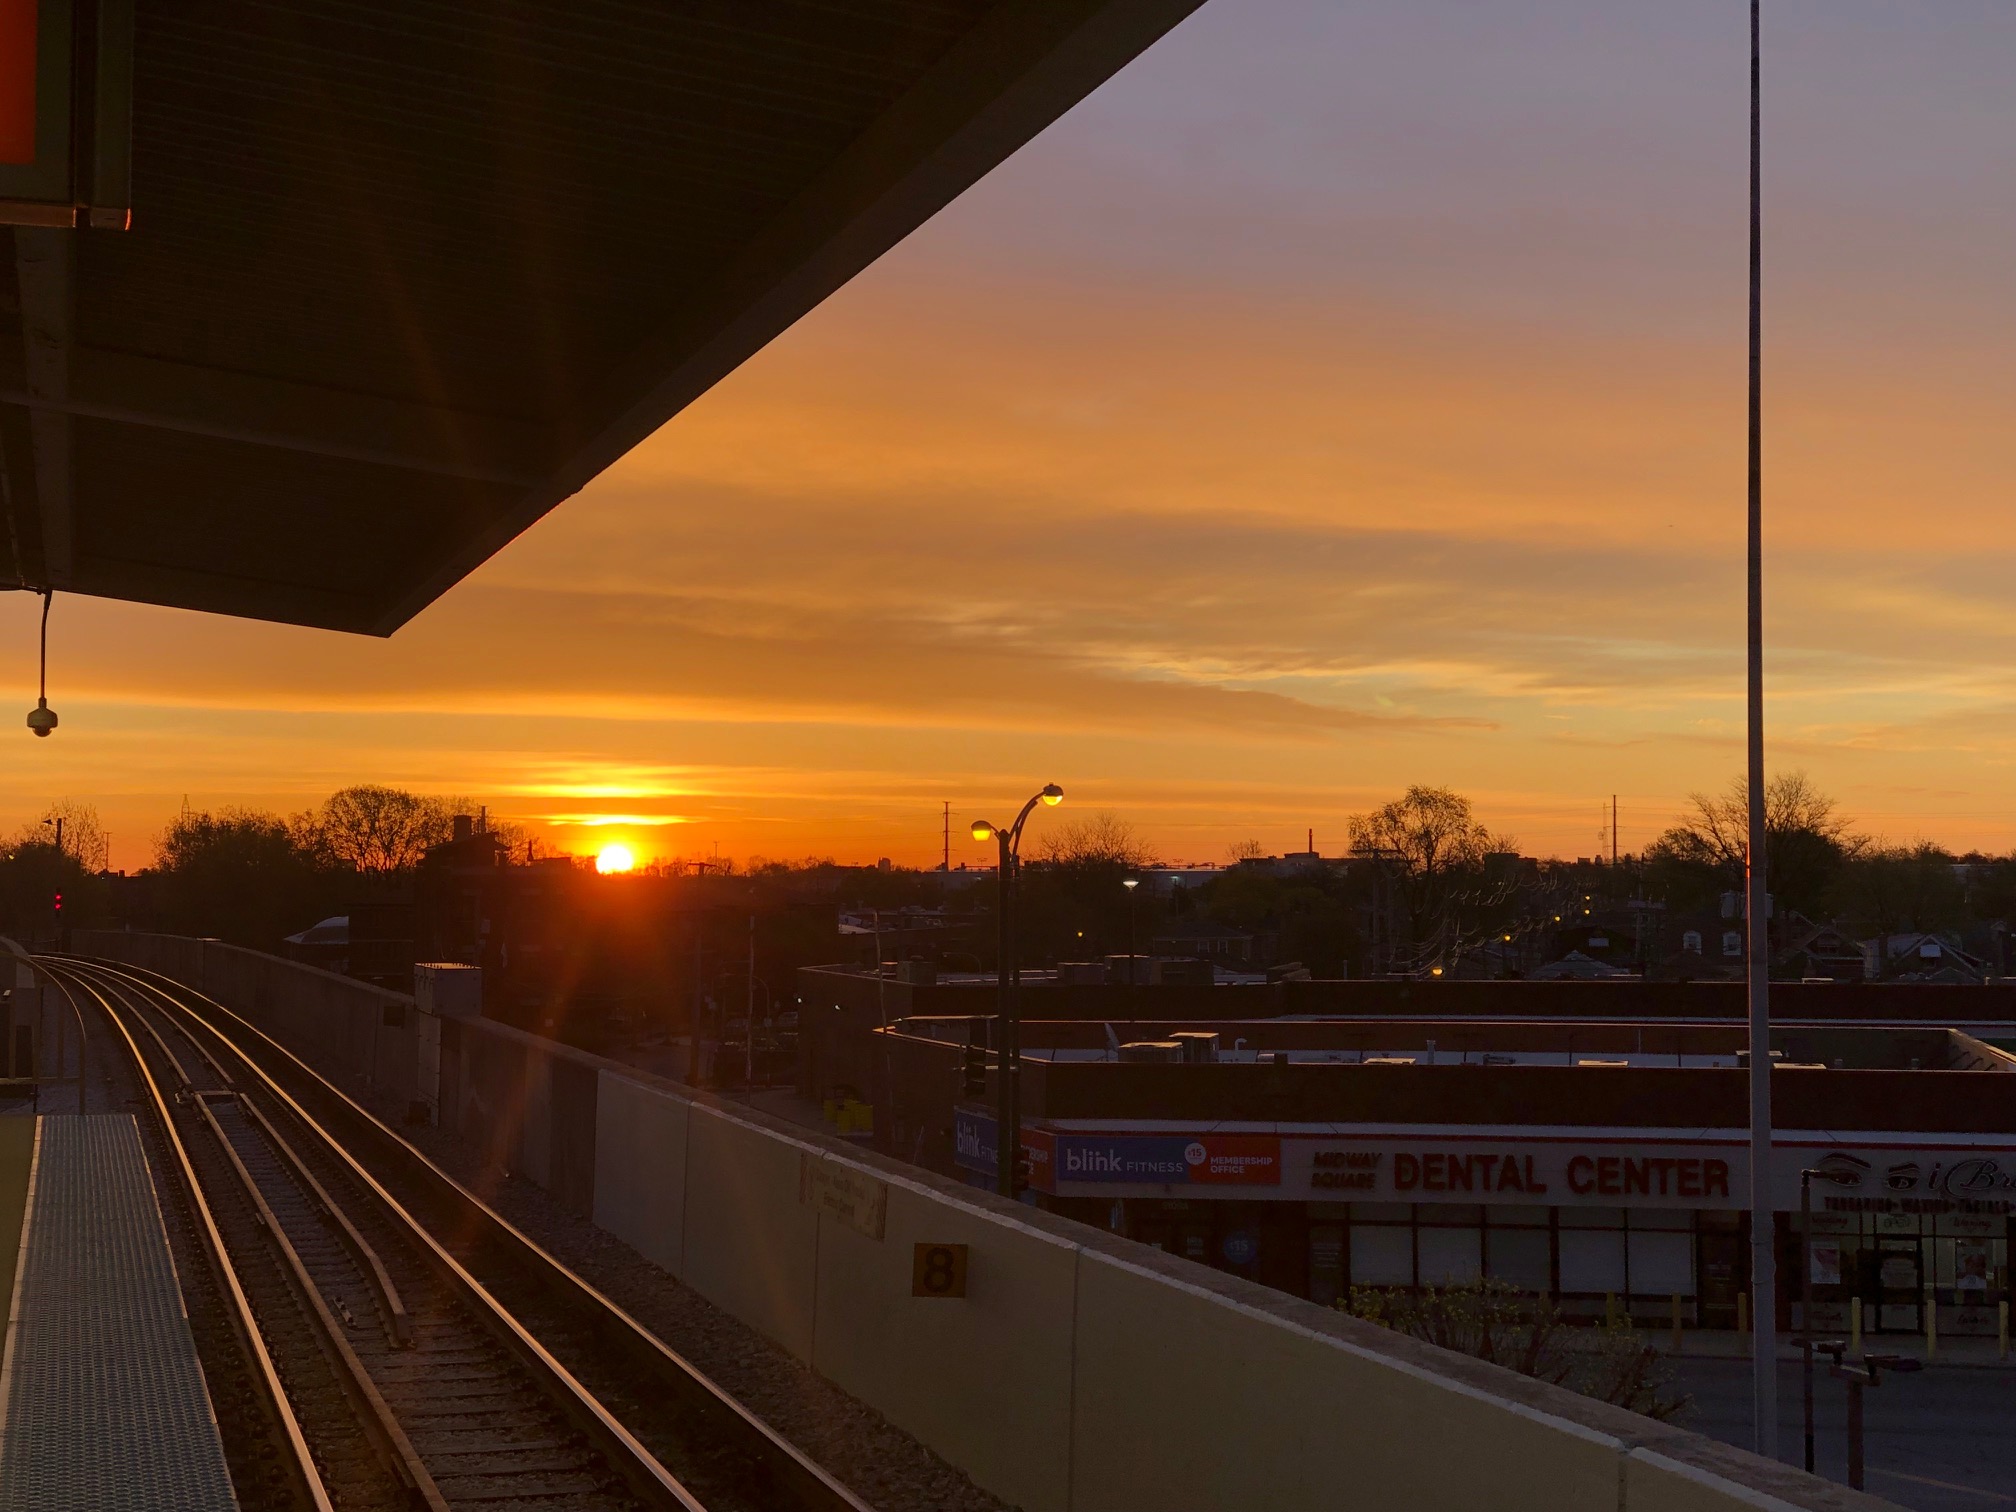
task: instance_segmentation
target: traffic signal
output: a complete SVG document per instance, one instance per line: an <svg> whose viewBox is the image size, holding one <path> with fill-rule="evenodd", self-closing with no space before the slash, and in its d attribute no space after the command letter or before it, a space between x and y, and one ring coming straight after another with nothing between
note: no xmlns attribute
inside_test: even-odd
<svg viewBox="0 0 2016 1512"><path fill-rule="evenodd" d="M967 1097L976 1098L984 1095L986 1088L986 1053L983 1046L967 1045L964 1050L962 1069L962 1094Z"/></svg>
<svg viewBox="0 0 2016 1512"><path fill-rule="evenodd" d="M60 915L63 908L63 896L60 891L55 893L53 907L56 914Z"/></svg>

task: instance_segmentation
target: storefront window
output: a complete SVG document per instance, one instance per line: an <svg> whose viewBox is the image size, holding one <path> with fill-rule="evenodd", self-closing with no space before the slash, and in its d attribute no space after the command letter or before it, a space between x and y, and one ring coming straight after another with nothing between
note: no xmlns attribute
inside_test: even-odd
<svg viewBox="0 0 2016 1512"><path fill-rule="evenodd" d="M1411 1225L1369 1224L1354 1220L1351 1230L1351 1283L1358 1286L1412 1286L1414 1282L1413 1230Z"/></svg>
<svg viewBox="0 0 2016 1512"><path fill-rule="evenodd" d="M1486 1253L1488 1273L1491 1277L1542 1294L1552 1291L1552 1235L1546 1227L1500 1228L1497 1224L1495 1219L1486 1236Z"/></svg>
<svg viewBox="0 0 2016 1512"><path fill-rule="evenodd" d="M1443 1286L1473 1283L1480 1278L1482 1271L1482 1232L1476 1227L1424 1227L1418 1230L1419 1284L1423 1286Z"/></svg>
<svg viewBox="0 0 2016 1512"><path fill-rule="evenodd" d="M1695 1294L1695 1256L1692 1232L1669 1229L1639 1230L1637 1220L1641 1215L1634 1214L1632 1228L1627 1237L1627 1258L1630 1291L1633 1297L1661 1301L1675 1295L1690 1298Z"/></svg>
<svg viewBox="0 0 2016 1512"><path fill-rule="evenodd" d="M1566 1226L1565 1221L1558 1235L1559 1249L1560 1289L1564 1294L1624 1294L1627 1290L1626 1251L1625 1235L1622 1229L1602 1229Z"/></svg>

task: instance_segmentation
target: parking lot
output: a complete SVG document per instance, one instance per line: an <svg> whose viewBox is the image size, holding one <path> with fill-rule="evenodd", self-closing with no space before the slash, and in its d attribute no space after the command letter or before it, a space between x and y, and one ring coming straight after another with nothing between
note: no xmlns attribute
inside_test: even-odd
<svg viewBox="0 0 2016 1512"><path fill-rule="evenodd" d="M1921 1512L1989 1512L2016 1506L2016 1369L1942 1365L1914 1374L1891 1377L1865 1395L1866 1490ZM1680 1387L1695 1398L1695 1408L1680 1423L1715 1438L1748 1447L1751 1429L1750 1364L1746 1359L1688 1359L1676 1361ZM1816 1472L1831 1480L1846 1482L1845 1386L1827 1377L1824 1360L1816 1371ZM1786 1362L1780 1368L1781 1457L1795 1465L1803 1459L1800 1367Z"/></svg>

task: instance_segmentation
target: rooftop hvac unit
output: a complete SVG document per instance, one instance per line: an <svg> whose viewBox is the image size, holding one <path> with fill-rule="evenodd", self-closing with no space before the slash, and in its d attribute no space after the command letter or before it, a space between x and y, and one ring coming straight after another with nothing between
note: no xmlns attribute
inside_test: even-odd
<svg viewBox="0 0 2016 1512"><path fill-rule="evenodd" d="M1136 985L1152 984L1155 979L1154 960L1151 956L1137 954L1133 955L1108 955L1105 959L1106 980L1113 983Z"/></svg>
<svg viewBox="0 0 2016 1512"><path fill-rule="evenodd" d="M897 980L907 985L936 986L939 978L939 965L932 960L907 959L899 962L897 969Z"/></svg>
<svg viewBox="0 0 2016 1512"><path fill-rule="evenodd" d="M1135 1042L1122 1044L1119 1048L1119 1060L1123 1063L1181 1063L1184 1058L1183 1046L1174 1040L1157 1042Z"/></svg>
<svg viewBox="0 0 2016 1512"><path fill-rule="evenodd" d="M1182 1059L1187 1063L1215 1063L1218 1058L1220 1036L1217 1032L1185 1031L1173 1033L1170 1038L1182 1047Z"/></svg>

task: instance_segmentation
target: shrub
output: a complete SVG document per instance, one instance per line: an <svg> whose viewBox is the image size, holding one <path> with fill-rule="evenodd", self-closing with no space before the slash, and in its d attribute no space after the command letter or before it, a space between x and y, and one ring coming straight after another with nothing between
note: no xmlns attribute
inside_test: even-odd
<svg viewBox="0 0 2016 1512"><path fill-rule="evenodd" d="M1691 1398L1670 1391L1673 1373L1627 1317L1617 1316L1594 1328L1571 1327L1550 1301L1504 1281L1488 1280L1419 1290L1355 1287L1336 1305L1347 1313L1432 1343L1657 1419L1670 1419L1691 1407Z"/></svg>

